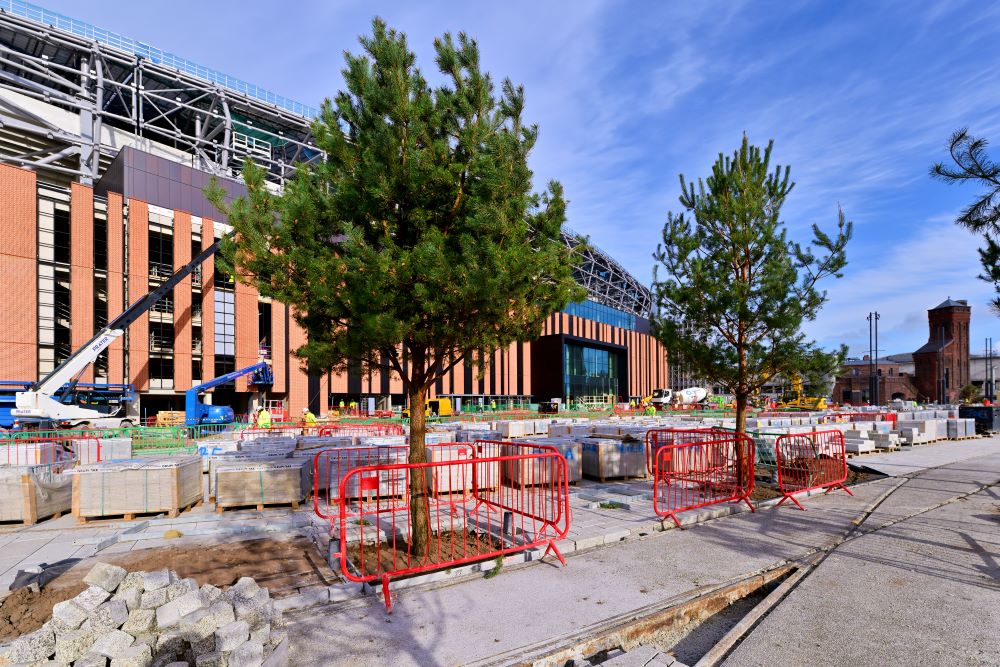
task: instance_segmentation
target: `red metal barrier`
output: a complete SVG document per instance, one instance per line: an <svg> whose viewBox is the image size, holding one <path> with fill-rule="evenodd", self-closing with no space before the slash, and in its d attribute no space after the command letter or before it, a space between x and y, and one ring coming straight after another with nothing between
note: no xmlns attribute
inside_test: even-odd
<svg viewBox="0 0 1000 667"><path fill-rule="evenodd" d="M313 456L312 479L314 512L321 518L332 520L338 516L336 512L343 497L340 493L340 483L348 473L358 468L374 466L404 464L408 462L409 447L405 445L373 445L369 446L348 446L321 450ZM473 446L468 443L445 443L426 446L429 460L433 462L442 461L470 461L473 457ZM356 480L356 484L349 486L347 498L354 499L364 497L366 491L382 486L393 485L394 481L384 476L370 475ZM467 492L468 488L450 478L441 477L431 490L433 496Z"/></svg>
<svg viewBox="0 0 1000 667"><path fill-rule="evenodd" d="M21 438L0 440L0 465L51 465L58 464L71 465L78 462L86 464L102 461L101 444L98 438L74 435L66 437Z"/></svg>
<svg viewBox="0 0 1000 667"><path fill-rule="evenodd" d="M895 430L898 415L893 412L863 413L860 412L856 413L835 413L828 416L833 423L852 422L863 422L867 421L876 422L881 422L886 421L891 422L893 431Z"/></svg>
<svg viewBox="0 0 1000 667"><path fill-rule="evenodd" d="M677 513L723 502L744 502L755 512L749 497L754 488L753 468L755 456L753 440L744 434L718 429L701 429L697 430L668 432L672 442L660 444L654 448L653 491L653 508L659 516L669 517L681 528Z"/></svg>
<svg viewBox="0 0 1000 667"><path fill-rule="evenodd" d="M673 444L677 442L684 443L690 443L712 439L712 435L718 430L707 426L704 428L679 428L651 429L646 433L645 442L647 473L653 476L656 453L661 447Z"/></svg>
<svg viewBox="0 0 1000 667"><path fill-rule="evenodd" d="M827 492L839 487L845 490L850 496L854 494L844 486L847 475L847 464L843 433L836 430L808 433L779 435L775 445L778 485L783 495L779 505L790 499L801 509L806 510L792 494L808 490L828 487Z"/></svg>
<svg viewBox="0 0 1000 667"><path fill-rule="evenodd" d="M353 469L340 480L338 530L335 536L339 541L341 569L347 579L358 582L381 581L388 612L393 607L388 585L391 579L486 560L545 545L543 557L550 552L566 564L555 543L567 535L570 525L568 478L566 461L554 448L520 443L476 442L469 459L371 465ZM427 488L425 550L416 553L411 547L412 519L410 493L413 484ZM441 488L454 489L453 493L434 493Z"/></svg>
<svg viewBox="0 0 1000 667"><path fill-rule="evenodd" d="M405 432L402 426L398 424L359 424L346 423L342 424L330 424L319 427L318 435L322 437L329 436L345 435L358 436L377 436L404 435Z"/></svg>

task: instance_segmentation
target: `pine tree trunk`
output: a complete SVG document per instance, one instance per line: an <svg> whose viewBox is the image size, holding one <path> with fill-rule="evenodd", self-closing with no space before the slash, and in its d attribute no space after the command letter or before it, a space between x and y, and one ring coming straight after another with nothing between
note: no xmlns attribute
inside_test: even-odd
<svg viewBox="0 0 1000 667"><path fill-rule="evenodd" d="M427 476L424 469L411 469L409 486L410 498L410 527L411 531L410 552L417 562L424 562L428 553L429 515L427 492ZM427 393L422 377L409 385L410 432L409 464L425 463L427 459L425 442L426 422L425 411L427 403Z"/></svg>
<svg viewBox="0 0 1000 667"><path fill-rule="evenodd" d="M736 427L737 437L746 433L746 422L749 393L744 391L738 391L736 394ZM745 485L749 480L749 461L746 460L746 454L745 449L739 441L736 448L737 469L737 475L741 485Z"/></svg>

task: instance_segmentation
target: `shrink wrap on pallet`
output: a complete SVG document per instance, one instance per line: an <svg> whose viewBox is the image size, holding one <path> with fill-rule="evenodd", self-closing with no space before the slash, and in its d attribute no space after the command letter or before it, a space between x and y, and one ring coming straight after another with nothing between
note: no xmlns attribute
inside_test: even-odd
<svg viewBox="0 0 1000 667"><path fill-rule="evenodd" d="M181 509L200 500L202 496L201 459L196 456L179 456L152 460L139 459L107 462L74 468L65 472L73 477L73 514L79 518L155 513L165 512L175 514Z"/></svg>
<svg viewBox="0 0 1000 667"><path fill-rule="evenodd" d="M285 459L272 461L230 462L219 466L215 471L215 490L216 506L221 508L254 505L297 503L304 498L304 490L303 479L305 462L301 459Z"/></svg>
<svg viewBox="0 0 1000 667"><path fill-rule="evenodd" d="M70 511L71 505L72 479L60 473L54 472L51 466L0 466L0 521L20 521L27 525L33 524L39 519Z"/></svg>

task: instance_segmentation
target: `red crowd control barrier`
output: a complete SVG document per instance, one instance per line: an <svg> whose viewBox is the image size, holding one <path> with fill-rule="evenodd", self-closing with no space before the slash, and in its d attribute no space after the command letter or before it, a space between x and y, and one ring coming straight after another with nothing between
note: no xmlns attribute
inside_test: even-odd
<svg viewBox="0 0 1000 667"><path fill-rule="evenodd" d="M89 464L103 461L100 440L97 438L74 435L66 437L53 437L23 438L0 440L0 465L71 465L77 463Z"/></svg>
<svg viewBox="0 0 1000 667"><path fill-rule="evenodd" d="M654 472L656 454L660 448L677 443L691 443L713 439L713 434L719 430L709 427L692 429L684 428L651 429L647 431L645 441L647 472L652 476Z"/></svg>
<svg viewBox="0 0 1000 667"><path fill-rule="evenodd" d="M665 431L662 441L656 439L648 450L653 452L653 508L659 516L669 517L681 528L677 513L723 502L744 502L755 512L749 497L754 488L753 468L755 456L753 440L744 434L713 428L705 429Z"/></svg>
<svg viewBox="0 0 1000 667"><path fill-rule="evenodd" d="M387 610L391 612L390 579L487 560L536 547L547 546L542 558L550 552L566 564L555 543L567 535L570 525L567 461L554 448L520 443L477 442L465 451L471 455L421 463L388 463L354 468L340 479L338 519L334 536L339 542L341 569L347 579L358 582L381 581ZM415 524L410 495L414 488L427 495L427 510ZM413 531L422 530L426 547L418 551L411 546Z"/></svg>
<svg viewBox="0 0 1000 667"><path fill-rule="evenodd" d="M845 490L850 496L854 494L844 486L847 475L847 464L843 433L836 430L808 433L788 434L778 437L775 447L778 485L783 495L779 505L790 499L801 509L806 510L792 494L808 490L828 487L827 492L839 487Z"/></svg>
<svg viewBox="0 0 1000 667"><path fill-rule="evenodd" d="M329 436L348 435L357 436L375 436L404 435L405 432L402 426L398 424L362 424L345 423L341 424L330 424L319 427L318 436Z"/></svg>
<svg viewBox="0 0 1000 667"><path fill-rule="evenodd" d="M864 422L868 421L875 422L879 422L886 421L891 422L893 431L895 430L898 415L893 412L876 412L871 413L838 413L832 414L828 417L833 423L852 422Z"/></svg>

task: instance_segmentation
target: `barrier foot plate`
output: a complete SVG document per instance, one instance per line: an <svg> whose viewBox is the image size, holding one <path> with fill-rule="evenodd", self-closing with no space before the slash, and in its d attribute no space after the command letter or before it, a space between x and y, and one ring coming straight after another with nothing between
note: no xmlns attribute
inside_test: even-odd
<svg viewBox="0 0 1000 667"><path fill-rule="evenodd" d="M392 603L389 585L389 577L387 574L383 574L381 579L382 583L382 590L387 613L392 614Z"/></svg>
<svg viewBox="0 0 1000 667"><path fill-rule="evenodd" d="M550 551L556 556L563 566L568 565L564 557L560 552L556 546L554 541L550 541L545 552L543 554L542 558L548 555Z"/></svg>

